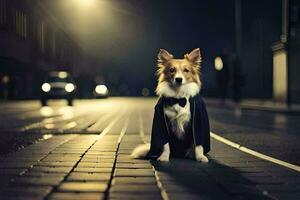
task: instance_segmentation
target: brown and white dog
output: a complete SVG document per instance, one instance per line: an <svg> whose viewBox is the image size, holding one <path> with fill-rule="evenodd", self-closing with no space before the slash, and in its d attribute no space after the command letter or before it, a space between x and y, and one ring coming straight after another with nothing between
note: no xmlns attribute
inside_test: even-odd
<svg viewBox="0 0 300 200"><path fill-rule="evenodd" d="M191 115L189 99L199 93L201 88L200 73L201 56L199 47L187 54L185 54L183 59L175 59L172 54L163 49L161 49L158 55L158 69L157 73L158 77L158 84L156 90L156 94L160 97L181 99L185 98L186 102L184 106L181 106L177 103L173 105L165 106L163 109L164 115L169 119L171 130L178 139L184 139L186 136L185 131L191 122ZM208 162L208 160L204 153L202 145L192 146L189 150L185 152L187 157L192 157L201 162ZM150 144L138 146L132 153L133 158L142 158L146 157L150 148ZM164 144L162 154L156 159L159 161L169 161L170 151L169 143Z"/></svg>

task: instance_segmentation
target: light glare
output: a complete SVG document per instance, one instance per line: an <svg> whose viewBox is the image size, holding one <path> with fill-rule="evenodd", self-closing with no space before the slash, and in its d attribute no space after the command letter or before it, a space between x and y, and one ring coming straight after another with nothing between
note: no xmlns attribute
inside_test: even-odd
<svg viewBox="0 0 300 200"><path fill-rule="evenodd" d="M49 83L45 83L41 85L43 86L41 87L44 92L49 92L51 89L51 85Z"/></svg>
<svg viewBox="0 0 300 200"><path fill-rule="evenodd" d="M97 85L95 89L96 93L99 94L107 94L107 90L108 91L106 86L104 85Z"/></svg>
<svg viewBox="0 0 300 200"><path fill-rule="evenodd" d="M273 95L275 100L279 102L285 102L287 99L288 78L287 71L287 55L286 51L282 50L274 54L273 59Z"/></svg>
<svg viewBox="0 0 300 200"><path fill-rule="evenodd" d="M215 67L215 68L217 71L221 71L223 68L223 62L221 58L222 57L216 57L214 61Z"/></svg>
<svg viewBox="0 0 300 200"><path fill-rule="evenodd" d="M68 83L67 85L66 83L65 90L68 92L72 92L75 88L74 84L70 83Z"/></svg>
<svg viewBox="0 0 300 200"><path fill-rule="evenodd" d="M92 6L95 2L97 0L77 0L78 4L82 6Z"/></svg>
<svg viewBox="0 0 300 200"><path fill-rule="evenodd" d="M58 74L59 78L63 79L67 77L68 75L68 73L66 72L59 72Z"/></svg>

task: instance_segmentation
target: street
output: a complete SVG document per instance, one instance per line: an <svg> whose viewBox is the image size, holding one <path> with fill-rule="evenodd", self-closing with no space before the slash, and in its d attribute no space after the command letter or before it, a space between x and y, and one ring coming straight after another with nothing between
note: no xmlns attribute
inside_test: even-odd
<svg viewBox="0 0 300 200"><path fill-rule="evenodd" d="M241 110L221 106L210 99L206 99L210 120L211 131L215 134L254 151L289 164L295 167L282 166L269 159L262 159L256 156L232 147L212 136L212 149L208 155L210 162L206 164L186 159L171 159L170 163L161 163L154 161L132 159L129 155L135 146L150 141L151 125L156 98L113 98L94 100L76 100L73 107L67 106L65 101L49 101L49 106L41 107L39 101L0 102L1 117L0 122L1 145L0 170L1 177L0 186L0 199L165 199L300 199L300 176L299 172L300 158L299 135L300 121L297 115L256 111Z"/></svg>

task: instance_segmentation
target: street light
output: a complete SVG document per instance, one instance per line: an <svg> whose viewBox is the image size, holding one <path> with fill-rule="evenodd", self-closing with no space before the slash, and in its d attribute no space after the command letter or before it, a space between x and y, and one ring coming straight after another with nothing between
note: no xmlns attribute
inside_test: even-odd
<svg viewBox="0 0 300 200"><path fill-rule="evenodd" d="M93 4L97 1L95 0L75 0L77 1L79 5L84 6L90 6L95 5Z"/></svg>

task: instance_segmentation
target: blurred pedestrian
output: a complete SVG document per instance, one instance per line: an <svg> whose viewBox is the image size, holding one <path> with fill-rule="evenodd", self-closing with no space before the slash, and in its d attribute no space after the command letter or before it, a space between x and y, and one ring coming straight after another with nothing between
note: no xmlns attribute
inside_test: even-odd
<svg viewBox="0 0 300 200"><path fill-rule="evenodd" d="M241 100L241 92L242 88L244 85L244 76L242 75L241 64L240 60L237 54L233 54L232 59L232 79L233 97L233 101L238 104Z"/></svg>
<svg viewBox="0 0 300 200"><path fill-rule="evenodd" d="M216 77L218 86L219 94L219 98L220 98L222 103L224 104L227 97L228 88L230 79L229 58L229 52L227 48L223 48L221 54L215 58L215 63Z"/></svg>
<svg viewBox="0 0 300 200"><path fill-rule="evenodd" d="M10 83L11 79L10 81L10 76L9 76L6 74L2 76L1 79L1 96L2 96L4 100L8 100L10 96L10 90L11 88Z"/></svg>

